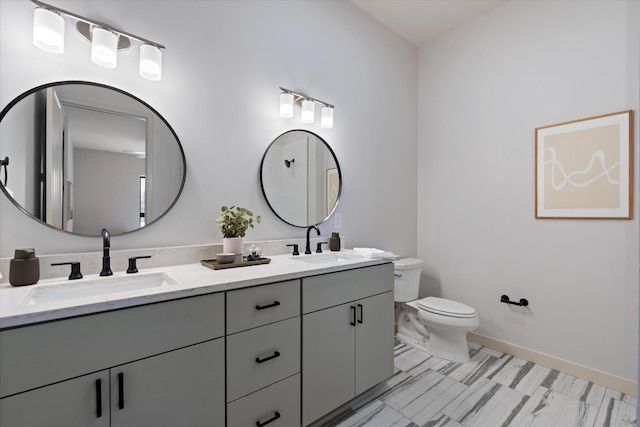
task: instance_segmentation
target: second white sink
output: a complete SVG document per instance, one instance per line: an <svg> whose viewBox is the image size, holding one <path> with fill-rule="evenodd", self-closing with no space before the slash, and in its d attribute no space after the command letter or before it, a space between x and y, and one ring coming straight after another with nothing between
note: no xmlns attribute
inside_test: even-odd
<svg viewBox="0 0 640 427"><path fill-rule="evenodd" d="M340 263L353 260L361 260L365 259L361 256L353 254L349 254L338 252L330 252L326 253L307 255L294 256L289 259L298 261L303 262L314 264L331 264Z"/></svg>
<svg viewBox="0 0 640 427"><path fill-rule="evenodd" d="M69 281L57 284L45 285L32 289L27 295L21 305L31 305L69 300L86 297L91 297L160 287L172 285L176 283L173 279L163 273L154 273L150 274L146 274L99 278L83 281Z"/></svg>

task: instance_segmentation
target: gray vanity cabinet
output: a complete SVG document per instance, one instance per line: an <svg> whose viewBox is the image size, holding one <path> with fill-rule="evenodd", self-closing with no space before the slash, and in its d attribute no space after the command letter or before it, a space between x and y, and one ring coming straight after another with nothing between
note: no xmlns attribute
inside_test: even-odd
<svg viewBox="0 0 640 427"><path fill-rule="evenodd" d="M46 427L50 426L81 427L110 427L109 406L109 371L105 370L92 374L50 385L28 392L0 399L0 425L10 427ZM98 416L98 409L102 408L102 413Z"/></svg>
<svg viewBox="0 0 640 427"><path fill-rule="evenodd" d="M223 426L225 417L223 402L224 398L224 357L224 339L221 338L127 364L111 369L111 427L170 426Z"/></svg>
<svg viewBox="0 0 640 427"><path fill-rule="evenodd" d="M224 294L211 294L84 316L0 331L0 425L10 427L107 426L180 425L199 426L224 425L225 414L224 381Z"/></svg>
<svg viewBox="0 0 640 427"><path fill-rule="evenodd" d="M226 293L227 303L227 426L232 427L270 425L277 427L300 427L300 279L283 282L230 291Z"/></svg>
<svg viewBox="0 0 640 427"><path fill-rule="evenodd" d="M394 311L393 288L393 268L391 263L312 277L303 279L302 296L303 313L302 340L302 376L302 413L303 425L307 425L327 414L361 393L393 375L393 319Z"/></svg>
<svg viewBox="0 0 640 427"><path fill-rule="evenodd" d="M15 395L0 400L0 425L10 427L111 427L170 426L186 425L191 426L224 426L224 407L220 405L224 398L224 389L218 385L224 383L224 339L218 339L127 364ZM212 366L212 359L221 362ZM211 404L217 401L219 406Z"/></svg>

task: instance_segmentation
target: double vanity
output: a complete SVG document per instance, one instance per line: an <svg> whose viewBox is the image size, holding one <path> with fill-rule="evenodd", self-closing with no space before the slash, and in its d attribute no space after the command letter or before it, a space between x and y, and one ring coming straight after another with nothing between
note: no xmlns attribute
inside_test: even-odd
<svg viewBox="0 0 640 427"><path fill-rule="evenodd" d="M197 263L149 269L130 275L118 272L106 279L93 275L74 281L45 280L31 287L0 287L0 425L7 426L246 426L308 426L393 375L393 264L388 261L362 258L347 250L306 256L275 255L269 264L213 271Z"/></svg>
<svg viewBox="0 0 640 427"><path fill-rule="evenodd" d="M172 266L145 268L133 275L120 270L105 278L93 273L78 280L46 279L33 286L15 287L0 284L0 427L236 426L280 427L320 425L325 417L393 375L394 306L392 262L369 259L344 251L307 255L274 255L268 264L214 271L190 259ZM5 179L0 188L16 207L42 225L67 233L97 237L108 229L122 235L158 221L175 205L185 184L186 162L181 143L168 122L146 102L117 88L89 82L63 81L38 86L20 95L0 112L1 153L11 165L22 191L7 191ZM310 253L308 232L334 214L342 191L341 170L334 152L319 135L300 129L288 131L274 139L264 154L260 168L260 185L268 206L276 217L292 227L307 228L306 254ZM98 196L116 188L125 200ZM45 186L41 185L42 172L35 164L46 164ZM51 267L66 259L43 263L49 278ZM80 275L79 260L75 262L74 278ZM125 139L113 130L128 133Z"/></svg>

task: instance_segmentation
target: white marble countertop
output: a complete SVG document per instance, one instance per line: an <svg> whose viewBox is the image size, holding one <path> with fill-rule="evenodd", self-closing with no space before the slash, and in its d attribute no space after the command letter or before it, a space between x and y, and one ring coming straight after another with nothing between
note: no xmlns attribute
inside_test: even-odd
<svg viewBox="0 0 640 427"><path fill-rule="evenodd" d="M123 271L114 272L113 276L101 277L97 274L85 275L82 279L69 281L67 277L43 280L34 285L17 287L6 284L0 285L0 329L10 328L59 319L193 296L294 279L390 262L389 260L363 258L348 249L337 252L327 252L320 254L292 256L288 255L280 255L270 256L271 260L269 264L214 270L204 266L199 263L143 269L137 274L127 274ZM102 280L113 280L113 278L149 275L162 272L176 283L167 286L81 297L75 297L59 301L46 302L30 305L26 304L33 290L52 289L57 286L75 286L90 281L97 283ZM334 257L338 254L346 255L344 259L322 262L317 264L299 261L309 257Z"/></svg>

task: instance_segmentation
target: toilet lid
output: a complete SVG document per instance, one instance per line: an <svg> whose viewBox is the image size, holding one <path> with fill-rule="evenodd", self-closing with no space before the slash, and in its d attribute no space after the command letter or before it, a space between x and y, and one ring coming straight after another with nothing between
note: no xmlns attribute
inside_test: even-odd
<svg viewBox="0 0 640 427"><path fill-rule="evenodd" d="M475 317L477 314L473 308L465 304L459 302L437 297L427 297L417 302L417 304L420 309L436 314L452 317L458 317L462 318Z"/></svg>

